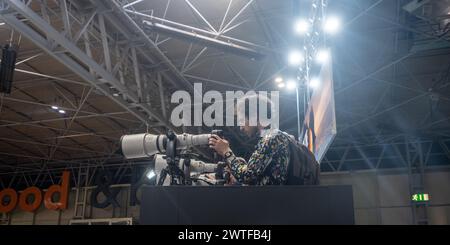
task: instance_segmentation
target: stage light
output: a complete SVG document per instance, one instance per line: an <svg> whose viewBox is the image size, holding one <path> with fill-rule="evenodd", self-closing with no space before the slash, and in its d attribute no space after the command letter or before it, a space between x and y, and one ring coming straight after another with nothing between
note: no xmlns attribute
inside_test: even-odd
<svg viewBox="0 0 450 245"><path fill-rule="evenodd" d="M303 19L299 19L301 20L297 20L294 27L296 33L299 34L305 34L309 32L310 28L310 24L307 20Z"/></svg>
<svg viewBox="0 0 450 245"><path fill-rule="evenodd" d="M54 110L58 110L60 108L56 106L52 106L50 107Z"/></svg>
<svg viewBox="0 0 450 245"><path fill-rule="evenodd" d="M286 83L288 84L286 85L289 90L293 90L297 88L297 82L294 80L290 80Z"/></svg>
<svg viewBox="0 0 450 245"><path fill-rule="evenodd" d="M340 31L341 26L341 22L339 18L332 16L330 17L329 17L325 20L323 28L326 33L331 34L335 34Z"/></svg>
<svg viewBox="0 0 450 245"><path fill-rule="evenodd" d="M326 49L322 49L324 50L319 50L316 55L316 61L321 64L323 64L329 61L330 57L330 51Z"/></svg>
<svg viewBox="0 0 450 245"><path fill-rule="evenodd" d="M293 66L297 66L301 64L304 60L303 54L301 52L294 50L295 51L291 51L288 58L289 64Z"/></svg>
<svg viewBox="0 0 450 245"><path fill-rule="evenodd" d="M278 86L279 88L283 88L287 85L284 83L279 83Z"/></svg>
<svg viewBox="0 0 450 245"><path fill-rule="evenodd" d="M59 113L62 114L66 114L66 111L64 110L59 110Z"/></svg>
<svg viewBox="0 0 450 245"><path fill-rule="evenodd" d="M320 79L318 78L312 78L309 83L308 86L313 89L317 89L320 85Z"/></svg>
<svg viewBox="0 0 450 245"><path fill-rule="evenodd" d="M281 77L277 77L276 79L275 77L275 82L278 83L278 84L283 82L283 78Z"/></svg>
<svg viewBox="0 0 450 245"><path fill-rule="evenodd" d="M146 173L145 177L146 176L148 180L149 180L153 179L156 175L155 171L154 170L150 170Z"/></svg>

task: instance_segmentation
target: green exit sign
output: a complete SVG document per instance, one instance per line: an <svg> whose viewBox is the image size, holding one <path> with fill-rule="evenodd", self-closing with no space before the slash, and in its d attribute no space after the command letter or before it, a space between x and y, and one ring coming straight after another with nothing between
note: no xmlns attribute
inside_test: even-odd
<svg viewBox="0 0 450 245"><path fill-rule="evenodd" d="M422 194L416 194L412 195L412 201L419 202L425 202L429 201L429 194L425 194L421 193Z"/></svg>

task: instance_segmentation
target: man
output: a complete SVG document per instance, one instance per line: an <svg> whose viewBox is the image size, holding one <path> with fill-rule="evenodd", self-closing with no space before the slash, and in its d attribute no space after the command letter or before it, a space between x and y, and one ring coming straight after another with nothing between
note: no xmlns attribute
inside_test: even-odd
<svg viewBox="0 0 450 245"><path fill-rule="evenodd" d="M212 136L209 141L210 148L214 150L225 159L233 176L239 183L249 185L284 185L287 181L289 158L289 136L277 129L268 129L262 126L258 120L257 126L251 126L249 118L248 110L245 110L245 125L240 127L241 131L251 138L255 137L260 137L253 153L247 163L243 158L235 156L227 140L223 139L216 135Z"/></svg>

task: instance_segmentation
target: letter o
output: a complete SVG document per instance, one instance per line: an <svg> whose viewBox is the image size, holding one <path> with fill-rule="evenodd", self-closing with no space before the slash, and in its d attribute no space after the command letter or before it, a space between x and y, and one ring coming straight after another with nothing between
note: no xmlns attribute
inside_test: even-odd
<svg viewBox="0 0 450 245"><path fill-rule="evenodd" d="M26 189L20 194L19 201L19 206L22 210L30 212L34 212L37 208L38 209L42 201L42 194L40 190L36 187L30 187ZM30 204L26 201L29 195L34 195L34 201Z"/></svg>
<svg viewBox="0 0 450 245"><path fill-rule="evenodd" d="M10 188L0 191L0 213L8 213L12 211L13 211L17 204L17 195L16 191ZM10 198L10 201L8 205L3 205L3 199L7 196L11 197Z"/></svg>

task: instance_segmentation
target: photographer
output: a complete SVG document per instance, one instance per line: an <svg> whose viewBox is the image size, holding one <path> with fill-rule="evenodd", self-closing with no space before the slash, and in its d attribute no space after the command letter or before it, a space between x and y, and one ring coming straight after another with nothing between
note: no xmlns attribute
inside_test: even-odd
<svg viewBox="0 0 450 245"><path fill-rule="evenodd" d="M209 141L210 148L214 150L225 159L229 166L231 173L236 180L242 184L251 185L284 185L287 181L289 158L290 158L289 147L289 136L277 129L269 129L262 126L258 120L257 126L251 126L250 123L248 110L245 110L245 125L240 127L240 130L249 137L258 137L258 142L253 153L247 163L243 158L235 156L227 140L223 139L216 135L212 135ZM267 98L259 97L260 100L265 99L269 104L271 103ZM243 113L241 110L237 113Z"/></svg>

